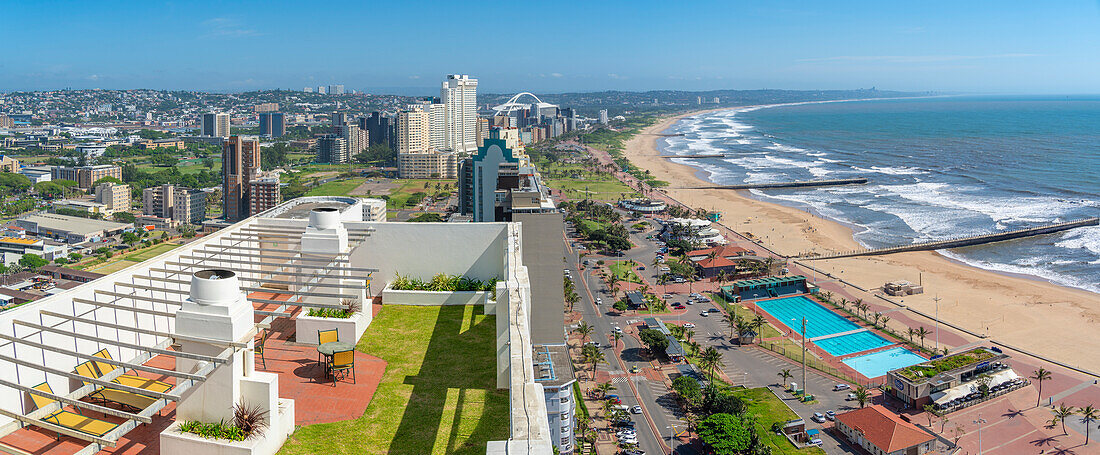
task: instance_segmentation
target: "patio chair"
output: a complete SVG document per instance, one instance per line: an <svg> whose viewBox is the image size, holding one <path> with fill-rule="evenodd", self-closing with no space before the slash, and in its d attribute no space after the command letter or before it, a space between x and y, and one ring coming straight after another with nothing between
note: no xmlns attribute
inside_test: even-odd
<svg viewBox="0 0 1100 455"><path fill-rule="evenodd" d="M173 388L172 384L135 375L124 374L112 380L112 382L128 386L156 392L165 393ZM117 367L111 364L104 362L92 361L93 364L101 377L115 370ZM107 349L103 349L92 355L96 357L113 360L111 355Z"/></svg>
<svg viewBox="0 0 1100 455"><path fill-rule="evenodd" d="M84 416L77 413L61 409L39 420L69 429L94 436L102 437L119 426L116 424ZM47 397L37 395L32 393L31 398L38 409L53 405L57 401ZM48 383L44 382L32 388L39 391L54 394ZM61 434L57 432L57 439L60 439Z"/></svg>
<svg viewBox="0 0 1100 455"><path fill-rule="evenodd" d="M261 337L258 343L255 344L254 349L255 354L257 354L261 357L261 361L264 369L266 369L266 360L264 354L264 348L269 337L271 332L269 329L263 329Z"/></svg>
<svg viewBox="0 0 1100 455"><path fill-rule="evenodd" d="M354 350L335 352L332 357L332 362L329 368L333 381L333 386L335 387L338 377L342 375L346 379L350 373L353 380L353 384L356 383L354 361Z"/></svg>
<svg viewBox="0 0 1100 455"><path fill-rule="evenodd" d="M338 341L338 329L330 329L328 330L318 330L318 345L326 343ZM320 353L318 353L318 362L324 364L324 362Z"/></svg>
<svg viewBox="0 0 1100 455"><path fill-rule="evenodd" d="M151 397L126 391L97 386L96 390L87 396L91 399L103 402L114 403L138 410L143 410L156 402L156 398ZM100 377L96 371L92 362L88 361L77 365L73 372L85 377L98 379ZM88 385L92 383L84 382L83 384Z"/></svg>

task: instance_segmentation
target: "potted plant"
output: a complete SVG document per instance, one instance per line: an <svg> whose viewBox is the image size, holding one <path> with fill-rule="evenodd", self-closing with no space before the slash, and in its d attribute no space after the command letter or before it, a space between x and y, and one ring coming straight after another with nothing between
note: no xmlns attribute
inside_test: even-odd
<svg viewBox="0 0 1100 455"><path fill-rule="evenodd" d="M344 299L340 302L347 307L345 309L327 308L310 308L304 314L300 314L295 320L296 342L307 344L318 344L317 332L321 330L337 329L338 333L338 341L355 344L363 334L372 320L372 315L364 309L364 305L361 299Z"/></svg>

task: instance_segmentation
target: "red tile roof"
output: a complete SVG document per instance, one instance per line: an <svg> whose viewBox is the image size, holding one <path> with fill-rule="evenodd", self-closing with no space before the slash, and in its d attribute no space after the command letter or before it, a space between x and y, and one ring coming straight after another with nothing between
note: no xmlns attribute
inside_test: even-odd
<svg viewBox="0 0 1100 455"><path fill-rule="evenodd" d="M726 257L739 256L749 252L747 249L735 246L724 245L705 249L695 250L687 253L687 256L691 257L698 256L705 256L710 254L713 252L720 257Z"/></svg>
<svg viewBox="0 0 1100 455"><path fill-rule="evenodd" d="M889 411L879 404L836 415L837 421L863 434L864 438L880 449L887 453L922 444L934 439L934 437L923 431L911 423L903 421L895 414Z"/></svg>
<svg viewBox="0 0 1100 455"><path fill-rule="evenodd" d="M717 257L713 258L708 258L701 260L696 263L699 266L703 268L731 267L736 266L736 263L724 257Z"/></svg>

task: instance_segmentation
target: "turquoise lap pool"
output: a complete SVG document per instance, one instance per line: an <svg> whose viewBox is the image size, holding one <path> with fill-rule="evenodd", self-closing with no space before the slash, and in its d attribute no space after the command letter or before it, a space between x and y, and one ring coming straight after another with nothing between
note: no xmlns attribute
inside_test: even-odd
<svg viewBox="0 0 1100 455"><path fill-rule="evenodd" d="M889 371L921 363L927 360L923 357L901 347L895 348L861 356L854 357L843 360L843 363L851 367L864 376L868 378L874 378L885 375Z"/></svg>
<svg viewBox="0 0 1100 455"><path fill-rule="evenodd" d="M778 320L794 333L801 333L801 321L804 316L807 321L806 336L810 339L859 330L860 326L831 311L803 295L759 302L757 306ZM837 357L891 345L892 343L871 332L864 331L812 341L829 354Z"/></svg>

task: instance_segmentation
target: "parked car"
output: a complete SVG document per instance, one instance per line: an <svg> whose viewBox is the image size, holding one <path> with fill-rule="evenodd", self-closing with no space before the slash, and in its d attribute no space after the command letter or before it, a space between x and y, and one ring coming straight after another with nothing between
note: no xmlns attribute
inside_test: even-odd
<svg viewBox="0 0 1100 455"><path fill-rule="evenodd" d="M670 294L666 294L668 293L664 294L663 294L662 298L667 299L665 300L670 299L674 297Z"/></svg>
<svg viewBox="0 0 1100 455"><path fill-rule="evenodd" d="M677 303L672 306L673 309L681 310L687 308L681 304Z"/></svg>
<svg viewBox="0 0 1100 455"><path fill-rule="evenodd" d="M597 297L595 301L597 305L602 305L602 299L601 297Z"/></svg>
<svg viewBox="0 0 1100 455"><path fill-rule="evenodd" d="M853 401L857 399L856 394L854 393L848 393L845 399L847 401Z"/></svg>
<svg viewBox="0 0 1100 455"><path fill-rule="evenodd" d="M700 316L707 317L709 316L709 312L705 311L702 311L700 314Z"/></svg>
<svg viewBox="0 0 1100 455"><path fill-rule="evenodd" d="M630 408L630 412L633 414L641 414L642 412L642 410L640 406L638 405L636 405Z"/></svg>
<svg viewBox="0 0 1100 455"><path fill-rule="evenodd" d="M643 271L647 269L646 268L645 266L639 266L638 269L639 270Z"/></svg>
<svg viewBox="0 0 1100 455"><path fill-rule="evenodd" d="M720 311L716 308L711 308L707 310L707 311L711 313L716 313Z"/></svg>
<svg viewBox="0 0 1100 455"><path fill-rule="evenodd" d="M819 412L815 412L813 415L812 420L819 423L824 423L826 420L825 415Z"/></svg>
<svg viewBox="0 0 1100 455"><path fill-rule="evenodd" d="M633 367L632 365L630 372L632 373L636 373L640 372L640 368L636 365L634 365Z"/></svg>
<svg viewBox="0 0 1100 455"><path fill-rule="evenodd" d="M850 387L848 384L841 383L835 385L833 390L836 391L850 390Z"/></svg>
<svg viewBox="0 0 1100 455"><path fill-rule="evenodd" d="M624 331L620 328L622 327L614 327L614 332L620 334L624 333L622 332Z"/></svg>
<svg viewBox="0 0 1100 455"><path fill-rule="evenodd" d="M836 417L836 415L834 411L833 410L829 410L825 412L825 418L830 421L834 421Z"/></svg>
<svg viewBox="0 0 1100 455"><path fill-rule="evenodd" d="M684 324L683 327L688 328L696 328L696 325L693 323L688 322Z"/></svg>

